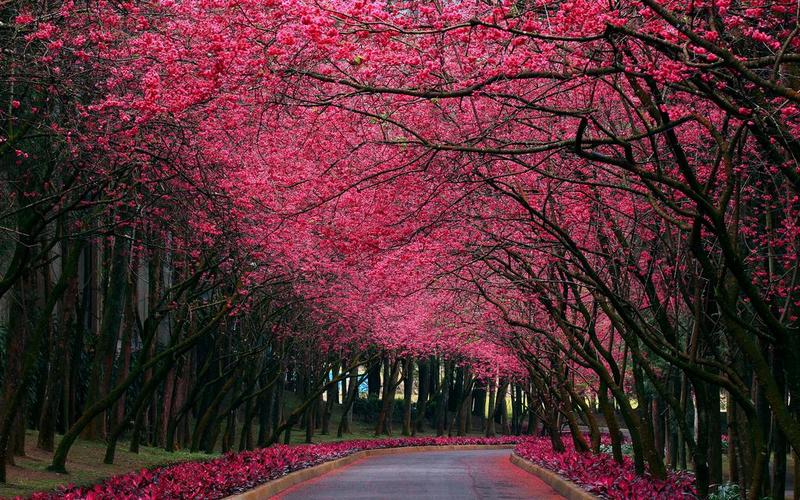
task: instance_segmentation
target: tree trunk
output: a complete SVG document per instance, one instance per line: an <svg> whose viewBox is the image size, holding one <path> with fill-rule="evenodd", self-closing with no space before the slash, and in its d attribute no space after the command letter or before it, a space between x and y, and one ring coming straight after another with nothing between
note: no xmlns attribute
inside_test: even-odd
<svg viewBox="0 0 800 500"><path fill-rule="evenodd" d="M436 413L436 428L437 436L443 436L445 432L445 428L447 424L448 416L449 396L452 373L452 367L450 362L444 362L444 377L439 388L439 395L437 400Z"/></svg>
<svg viewBox="0 0 800 500"><path fill-rule="evenodd" d="M507 404L506 400L508 385L509 385L508 381L502 381L499 386L495 395L494 412L493 419L496 424L500 424L501 432L503 434L509 434L509 430L507 427Z"/></svg>
<svg viewBox="0 0 800 500"><path fill-rule="evenodd" d="M398 377L400 369L400 361L396 360L392 362L387 359L385 363L384 378L383 388L381 402L381 409L376 423L375 434L377 436L384 434L391 436L391 427L392 411L396 389L398 382Z"/></svg>
<svg viewBox="0 0 800 500"><path fill-rule="evenodd" d="M256 403L256 412L258 416L258 428L257 445L261 447L265 446L272 429L273 407L276 397L276 388L279 382L277 382L265 392L258 397ZM261 385L266 384L266 376L262 374L261 381ZM280 365L274 369L281 370ZM281 377L284 375L279 375L273 372L272 373Z"/></svg>
<svg viewBox="0 0 800 500"><path fill-rule="evenodd" d="M76 301L78 294L78 285L77 278L73 276L69 281L64 297L61 303L58 323L53 329L52 349L50 355L45 392L39 419L39 434L37 442L37 448L47 451L53 451L58 409L61 403L64 392L63 382L68 361L69 347L71 343L71 333L75 330L76 314Z"/></svg>
<svg viewBox="0 0 800 500"><path fill-rule="evenodd" d="M96 348L91 368L86 405L89 406L102 398L110 390L111 376L111 368L113 364L114 351L120 329L127 290L129 254L129 239L122 236L116 236L111 251L111 259L107 286L105 290L103 302L103 311L97 339ZM85 428L83 436L87 439L95 439L105 436L106 426L104 413L95 417L89 425Z"/></svg>
<svg viewBox="0 0 800 500"><path fill-rule="evenodd" d="M414 363L412 358L408 357L403 364L403 372L404 376L403 381L403 393L404 397L403 402L403 418L402 435L409 436L412 434L412 414L413 378Z"/></svg>
<svg viewBox="0 0 800 500"><path fill-rule="evenodd" d="M367 381L368 385L368 397L377 399L380 395L381 391L381 373L382 361L377 361L368 367L368 377Z"/></svg>
<svg viewBox="0 0 800 500"><path fill-rule="evenodd" d="M425 421L428 401L430 393L430 389L431 379L430 360L421 360L419 363L419 386L416 417L412 431L412 435L416 435L416 433L424 431Z"/></svg>
<svg viewBox="0 0 800 500"><path fill-rule="evenodd" d="M471 408L474 380L471 375L469 368L465 368L464 377L465 386L462 395L462 400L459 405L458 414L458 420L457 435L462 437L467 435L468 429L467 423L471 412Z"/></svg>
<svg viewBox="0 0 800 500"><path fill-rule="evenodd" d="M330 421L334 405L338 403L339 393L338 394L339 384L331 384L326 393L327 400L323 406L323 410L321 426L321 435L327 435L330 433ZM338 365L332 369L332 378L336 378L337 375Z"/></svg>
<svg viewBox="0 0 800 500"><path fill-rule="evenodd" d="M478 417L479 423L479 428L483 431L485 424L485 418L486 398L487 394L486 387L486 382L482 381L474 390L474 403L472 409L472 415Z"/></svg>
<svg viewBox="0 0 800 500"><path fill-rule="evenodd" d="M605 419L609 433L612 447L612 456L617 463L623 463L622 442L624 441L624 437L621 431L614 409L609 400L607 386L605 382L601 381L598 393L598 402Z"/></svg>
<svg viewBox="0 0 800 500"><path fill-rule="evenodd" d="M343 404L341 419L337 431L337 437L341 438L344 433L351 433L350 422L352 414L352 407L355 400L358 395L358 388L364 377L359 378L357 366L350 371L349 378L349 382L347 388L347 395Z"/></svg>
<svg viewBox="0 0 800 500"><path fill-rule="evenodd" d="M496 390L496 382L494 379L489 381L488 406L485 428L485 437L493 437L496 435L494 414L495 416Z"/></svg>

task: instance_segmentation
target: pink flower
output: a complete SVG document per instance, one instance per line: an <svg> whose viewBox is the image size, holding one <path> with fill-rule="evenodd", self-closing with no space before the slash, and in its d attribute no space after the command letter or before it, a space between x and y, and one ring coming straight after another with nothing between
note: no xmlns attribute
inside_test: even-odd
<svg viewBox="0 0 800 500"><path fill-rule="evenodd" d="M29 13L20 13L20 14L16 16L15 21L16 24L23 25L31 23L35 20L34 16Z"/></svg>

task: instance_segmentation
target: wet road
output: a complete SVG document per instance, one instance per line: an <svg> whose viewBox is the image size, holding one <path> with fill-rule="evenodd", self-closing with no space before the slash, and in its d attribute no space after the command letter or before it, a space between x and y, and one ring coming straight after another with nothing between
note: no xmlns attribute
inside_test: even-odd
<svg viewBox="0 0 800 500"><path fill-rule="evenodd" d="M276 498L287 500L325 499L502 499L564 499L559 494L538 478L518 468L509 462L510 450L477 450L473 451L446 451L412 452L395 455L368 457L286 490Z"/></svg>

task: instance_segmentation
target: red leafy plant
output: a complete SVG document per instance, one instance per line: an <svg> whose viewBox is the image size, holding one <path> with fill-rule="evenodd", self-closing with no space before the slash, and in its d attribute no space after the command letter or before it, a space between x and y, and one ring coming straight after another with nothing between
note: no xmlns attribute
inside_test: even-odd
<svg viewBox="0 0 800 500"><path fill-rule="evenodd" d="M211 460L180 463L116 476L91 486L66 486L54 491L37 493L32 496L33 500L66 499L135 499L222 498L251 489L261 484L295 471L340 458L362 450L420 446L473 445L516 445L515 451L517 455L563 476L589 491L605 498L616 499L684 499L697 498L692 485L693 477L685 473L673 473L664 481L658 481L649 476L636 476L632 461L626 457L623 464L618 464L608 455L576 452L568 443L566 453L554 453L548 439L512 436L502 436L493 438L464 438L428 437L345 441L333 443L291 446L281 445L238 453L231 453Z"/></svg>
<svg viewBox="0 0 800 500"><path fill-rule="evenodd" d="M698 498L693 485L694 477L687 472L669 473L666 480L657 480L648 475L640 476L635 475L633 461L625 456L622 464L615 462L610 455L602 454L595 455L589 452L576 452L571 443L565 443L567 450L562 453L553 452L549 439L538 438L520 441L515 448L515 454L539 466L557 473L577 484L588 491L604 498L618 500L658 499L665 500Z"/></svg>
<svg viewBox="0 0 800 500"><path fill-rule="evenodd" d="M509 445L521 442L524 438L512 435L492 438L461 438L432 437L362 440L355 440L332 443L293 446L279 445L246 452L228 454L211 460L180 463L112 477L92 486L79 486L69 485L50 492L35 493L31 498L35 500L63 499L167 499L198 498L209 499L222 498L251 489L263 483L283 476L291 472L343 457L361 450L418 446L472 445Z"/></svg>

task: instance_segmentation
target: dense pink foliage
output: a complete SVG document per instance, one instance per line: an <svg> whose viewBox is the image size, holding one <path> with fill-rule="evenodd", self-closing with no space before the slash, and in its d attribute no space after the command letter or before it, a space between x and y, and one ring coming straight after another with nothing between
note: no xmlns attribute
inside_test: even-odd
<svg viewBox="0 0 800 500"><path fill-rule="evenodd" d="M757 109L721 109L712 100L671 88L658 119L671 124L689 162L688 169L667 168L658 190L664 206L656 213L646 184L634 181L664 167L651 163L651 157L668 154L663 140L629 139L637 170L622 173L600 167L570 150L583 110L599 109L588 125L586 141L598 141L597 154L620 155L607 130L652 129L655 117L627 115L630 108L647 104L624 78L609 86L596 76L625 70L669 87L696 77L702 67L739 50L725 29L739 33L765 54L780 47L780 33L793 24L791 2L749 0L732 10L729 2L564 2L546 18L535 8L518 13L515 2L446 4L435 8L422 2L275 0L194 0L123 7L99 1L87 18L66 4L59 26L26 12L16 19L30 41L48 46L47 63L98 72L98 98L81 110L87 123L75 133L83 154L104 158L91 164L94 175L108 175L106 164L141 163L138 186L167 183L183 195L164 204L185 203L185 221L131 198L128 209L141 215L140 225L188 226L175 245L195 259L209 249L231 246L257 264L240 279L244 290L279 274L290 275L297 293L309 301L315 321L328 329L325 349L351 342L371 342L391 350L453 355L487 375L526 376L509 345L508 322L541 324L553 338L559 330L535 298L541 291L514 288L501 275L503 260L475 258L503 241L503 250L525 259L532 277L547 281L558 259L566 266L607 268L599 258L583 264L549 250L562 241L506 194L521 193L527 205L542 207L550 223L559 224L578 247L618 252L626 246L614 238L621 234L639 242L621 272L632 281L629 302L648 309L656 300L670 308L682 307L673 294L682 287L683 255L673 255L659 243L676 237L660 213L688 228L694 213L680 208L689 194L686 185L707 183L708 204L718 203L734 173L746 177L765 169L752 139L742 145L749 161L726 170L714 166L713 130L744 128ZM790 270L798 255L798 196L762 193L761 181L742 183L753 206L740 230L758 247L780 247L779 262ZM651 9L662 4L690 16L714 5L723 25L692 25L706 41L682 33ZM633 30L671 49L653 52L631 40L613 57L604 36L611 30ZM797 284L759 270L752 277L767 297L791 298ZM791 133L800 128L800 115L788 97L774 98L781 126ZM760 217L779 206L788 214L773 232L760 231ZM702 78L711 87L729 85L726 73L707 71ZM617 279L603 271L590 277L594 286L610 286ZM611 323L601 316L595 324L603 341ZM754 251L746 257L757 269L767 254ZM203 197L210 192L227 201L217 206ZM226 228L236 228L234 240L220 241ZM636 284L646 278L653 283L652 295ZM485 179L504 179L492 189L482 184ZM587 75L566 82L580 67ZM591 179L594 185L561 181ZM554 82L569 89L550 92ZM533 105L519 108L516 97ZM469 282L482 282L480 294ZM701 230L714 230L711 220Z"/></svg>
<svg viewBox="0 0 800 500"><path fill-rule="evenodd" d="M544 468L555 472L599 496L616 500L675 500L697 498L692 484L694 479L691 474L670 472L666 480L660 481L647 475L639 476L635 474L632 461L627 456L622 464L615 462L611 456L606 454L594 455L588 452L576 452L571 444L567 444L567 451L560 453L554 453L549 440L540 438L521 441L515 448L515 454Z"/></svg>
<svg viewBox="0 0 800 500"><path fill-rule="evenodd" d="M332 443L290 446L281 445L233 454L202 462L186 462L113 477L93 486L68 486L54 492L37 493L32 496L32 500L63 499L146 499L221 498L251 489L267 481L275 479L297 470L340 458L361 450L421 446L475 445L510 445L525 439L515 436L503 436L494 438L444 437L427 437L344 441Z"/></svg>

